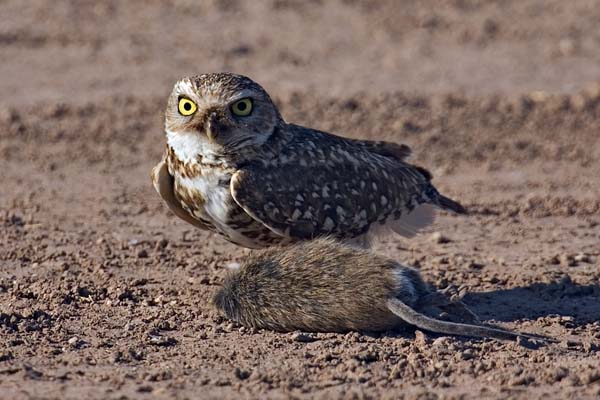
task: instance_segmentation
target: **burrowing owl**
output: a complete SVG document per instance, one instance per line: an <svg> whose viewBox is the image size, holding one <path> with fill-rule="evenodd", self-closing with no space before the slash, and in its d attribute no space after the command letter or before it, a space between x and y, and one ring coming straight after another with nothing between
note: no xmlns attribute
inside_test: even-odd
<svg viewBox="0 0 600 400"><path fill-rule="evenodd" d="M280 245L327 235L346 240L363 238L377 227L384 227L408 237L432 222L435 207L459 213L465 212L460 204L440 194L431 183L431 176L425 169L406 163L410 150L407 146L386 142L349 139L285 122L266 91L248 77L227 73L213 73L183 79L177 82L168 101L165 118L167 146L164 158L153 170L154 187L176 215L197 227L217 232L233 243L250 248L258 248L276 244Z"/></svg>

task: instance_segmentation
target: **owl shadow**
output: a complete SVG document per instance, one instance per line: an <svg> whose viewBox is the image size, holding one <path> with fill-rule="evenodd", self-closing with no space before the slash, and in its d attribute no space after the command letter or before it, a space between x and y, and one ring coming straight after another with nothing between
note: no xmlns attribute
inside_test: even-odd
<svg viewBox="0 0 600 400"><path fill-rule="evenodd" d="M473 292L466 295L463 300L468 306L475 313L483 320L491 320L507 322L522 319L534 319L547 316L569 316L574 317L573 326L580 326L600 320L600 285L582 285L569 281L546 283L537 283L527 286L487 292Z"/></svg>

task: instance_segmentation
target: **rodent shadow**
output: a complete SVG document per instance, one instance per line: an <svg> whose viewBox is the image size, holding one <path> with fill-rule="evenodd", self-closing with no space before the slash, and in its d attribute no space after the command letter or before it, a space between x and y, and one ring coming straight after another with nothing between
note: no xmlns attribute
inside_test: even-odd
<svg viewBox="0 0 600 400"><path fill-rule="evenodd" d="M600 285L581 285L568 280L548 283L535 283L528 286L488 292L470 292L463 299L464 303L483 320L512 321L519 319L535 319L540 317L556 315L574 317L573 326L579 326L600 320Z"/></svg>

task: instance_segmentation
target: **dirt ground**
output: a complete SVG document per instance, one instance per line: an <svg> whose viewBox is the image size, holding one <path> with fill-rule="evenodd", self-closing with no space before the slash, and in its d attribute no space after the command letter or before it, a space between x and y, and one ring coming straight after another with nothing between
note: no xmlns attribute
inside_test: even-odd
<svg viewBox="0 0 600 400"><path fill-rule="evenodd" d="M528 398L584 399L600 397L600 19L600 1L527 0L371 1L367 0L163 1L0 1L0 398L374 398ZM431 230L411 241L389 236L375 250L421 269L424 276L439 287L467 285L466 301L485 321L512 329L555 336L561 343L531 350L515 343L447 337L412 331L377 336L362 334L309 334L307 342L292 334L247 331L217 316L208 300L223 277L227 263L242 260L247 251L185 224L168 211L151 187L149 173L163 151L162 111L172 84L184 75L229 69L253 77L269 90L287 120L351 137L388 139L408 144L415 150L414 160L434 172L436 187L469 207L471 214L463 218L442 214ZM444 244L431 239L436 230L449 239Z"/></svg>

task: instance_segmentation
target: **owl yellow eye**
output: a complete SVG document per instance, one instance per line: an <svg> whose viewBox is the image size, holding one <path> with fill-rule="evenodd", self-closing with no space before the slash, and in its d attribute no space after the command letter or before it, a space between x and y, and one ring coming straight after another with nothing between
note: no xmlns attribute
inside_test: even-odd
<svg viewBox="0 0 600 400"><path fill-rule="evenodd" d="M238 116L247 116L251 113L252 109L252 102L250 98L245 98L240 100L239 100L232 104L231 109L234 114Z"/></svg>
<svg viewBox="0 0 600 400"><path fill-rule="evenodd" d="M182 98L179 100L178 107L179 113L184 116L189 116L193 114L194 114L197 109L197 108L196 104L192 101L186 98Z"/></svg>

